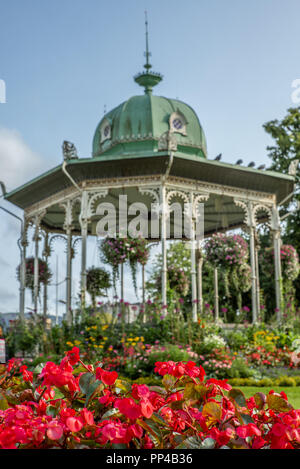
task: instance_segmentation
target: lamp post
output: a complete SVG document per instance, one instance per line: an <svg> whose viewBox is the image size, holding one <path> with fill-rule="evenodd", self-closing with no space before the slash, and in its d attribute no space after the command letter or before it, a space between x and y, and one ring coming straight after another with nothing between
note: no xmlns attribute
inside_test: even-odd
<svg viewBox="0 0 300 469"><path fill-rule="evenodd" d="M21 236L18 240L18 246L20 250L21 263L20 264L20 301L19 310L20 320L23 321L24 319L25 294L25 278L26 274L25 269L25 252L24 245L22 248L22 243L24 243L24 234L25 236L24 227L24 223L22 219L18 216L12 212L0 205L0 209L7 213L15 218L20 221L21 225ZM5 184L0 180L0 184L2 192L2 197L5 196L6 192Z"/></svg>

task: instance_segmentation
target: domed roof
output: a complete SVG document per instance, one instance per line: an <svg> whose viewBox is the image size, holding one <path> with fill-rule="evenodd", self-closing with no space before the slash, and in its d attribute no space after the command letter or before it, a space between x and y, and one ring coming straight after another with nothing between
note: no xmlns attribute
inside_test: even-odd
<svg viewBox="0 0 300 469"><path fill-rule="evenodd" d="M96 129L93 141L92 157L109 156L147 156L162 150L173 150L206 158L207 154L205 135L195 112L191 107L181 101L152 95L152 88L162 80L162 75L151 71L152 66L149 62L148 33L147 14L145 20L146 32L146 63L143 72L134 77L135 82L144 88L145 94L132 97L109 112L103 117Z"/></svg>
<svg viewBox="0 0 300 469"><path fill-rule="evenodd" d="M172 138L176 138L177 151L197 155L201 157L206 157L206 142L204 133L195 111L188 105L181 101L153 95L149 91L142 95L133 96L106 114L99 123L95 132L93 142L93 157L104 155L140 155L146 152L155 152L159 150L159 142L165 133L172 132Z"/></svg>

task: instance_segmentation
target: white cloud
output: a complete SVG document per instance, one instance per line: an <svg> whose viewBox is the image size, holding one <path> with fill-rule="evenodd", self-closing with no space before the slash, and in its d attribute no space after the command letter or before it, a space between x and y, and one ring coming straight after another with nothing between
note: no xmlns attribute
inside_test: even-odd
<svg viewBox="0 0 300 469"><path fill-rule="evenodd" d="M41 156L33 151L25 142L19 132L13 129L0 128L0 180L4 182L8 191L12 190L25 183L40 173L43 169L44 164Z"/></svg>
<svg viewBox="0 0 300 469"><path fill-rule="evenodd" d="M17 131L13 129L4 128L0 128L0 180L4 182L8 192L25 183L42 172L45 165L41 156L32 150ZM16 268L20 261L20 254L17 242L20 235L20 224L12 216L0 210L0 237L1 241L0 250L0 311L15 311L18 309L19 285L16 276ZM0 199L0 205L21 217L21 210L2 199Z"/></svg>

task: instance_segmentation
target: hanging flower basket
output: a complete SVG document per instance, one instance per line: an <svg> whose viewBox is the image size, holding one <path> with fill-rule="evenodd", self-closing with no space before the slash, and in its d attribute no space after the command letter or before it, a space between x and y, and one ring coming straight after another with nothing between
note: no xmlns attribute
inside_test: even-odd
<svg viewBox="0 0 300 469"><path fill-rule="evenodd" d="M206 257L208 261L216 267L223 269L228 269L233 266L245 264L248 260L249 254L248 244L242 236L238 235L234 235L230 236L222 233L216 233L205 243L205 247Z"/></svg>
<svg viewBox="0 0 300 469"><path fill-rule="evenodd" d="M299 257L295 248L291 245L282 245L280 249L281 265L282 276L284 280L290 281L294 281L298 277L300 270ZM261 255L261 261L265 270L269 272L274 270L274 251L273 247L265 248L263 255Z"/></svg>
<svg viewBox="0 0 300 469"><path fill-rule="evenodd" d="M122 238L118 236L114 238L104 238L101 242L100 247L102 255L102 261L107 264L111 265L113 272L113 280L114 288L119 274L118 269L120 265L129 262L132 274L135 291L137 291L136 274L137 264L145 265L149 258L149 249L147 245L147 241L143 238Z"/></svg>
<svg viewBox="0 0 300 469"><path fill-rule="evenodd" d="M40 284L48 285L52 277L52 274L47 263L43 260L39 258L38 267L39 265L38 280L38 291L40 291ZM25 270L26 274L24 275L26 276L25 287L30 289L33 293L34 289L34 257L26 258ZM20 282L20 264L17 269L17 277Z"/></svg>
<svg viewBox="0 0 300 469"><path fill-rule="evenodd" d="M226 297L231 297L230 286L234 289L239 309L242 307L242 292L247 292L251 287L251 268L248 263L249 253L248 242L241 236L236 234L234 235L229 235L221 233L216 233L211 238L206 241L205 246L206 260L213 266L220 269L223 279Z"/></svg>

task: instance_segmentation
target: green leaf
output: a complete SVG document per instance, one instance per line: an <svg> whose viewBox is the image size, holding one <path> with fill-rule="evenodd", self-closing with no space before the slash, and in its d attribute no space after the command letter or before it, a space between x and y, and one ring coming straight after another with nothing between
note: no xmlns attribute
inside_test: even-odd
<svg viewBox="0 0 300 469"><path fill-rule="evenodd" d="M159 414L155 413L153 413L151 417L151 419L161 425L169 427L169 426L166 422Z"/></svg>
<svg viewBox="0 0 300 469"><path fill-rule="evenodd" d="M178 401L173 401L169 403L169 407L174 410L182 409L183 407L184 402L185 404L185 400L176 400Z"/></svg>
<svg viewBox="0 0 300 469"><path fill-rule="evenodd" d="M287 402L282 396L275 394L268 394L267 399L267 403L269 408L274 411L279 412L287 412L293 409L292 405Z"/></svg>
<svg viewBox="0 0 300 469"><path fill-rule="evenodd" d="M100 381L96 381L90 385L88 392L86 395L85 407L86 406L87 406L89 401L96 392L102 390L103 388L103 383Z"/></svg>
<svg viewBox="0 0 300 469"><path fill-rule="evenodd" d="M246 399L244 393L239 389L231 389L228 393L228 397L236 403L241 407L246 407Z"/></svg>
<svg viewBox="0 0 300 469"><path fill-rule="evenodd" d="M34 368L33 372L37 374L40 374L42 371L46 363L40 363Z"/></svg>
<svg viewBox="0 0 300 469"><path fill-rule="evenodd" d="M186 385L184 389L184 399L194 399L198 400L203 398L208 391L207 387L205 385L201 384L195 384L191 382L187 384Z"/></svg>
<svg viewBox="0 0 300 469"><path fill-rule="evenodd" d="M200 448L201 449L214 449L216 442L214 439L210 438L207 438L201 443Z"/></svg>
<svg viewBox="0 0 300 469"><path fill-rule="evenodd" d="M240 415L243 421L243 425L244 424L254 423L254 421L251 416L247 414L243 414L241 413Z"/></svg>
<svg viewBox="0 0 300 469"><path fill-rule="evenodd" d="M163 376L162 383L166 390L170 390L174 385L176 381L176 378L170 375L167 374Z"/></svg>
<svg viewBox="0 0 300 469"><path fill-rule="evenodd" d="M161 448L162 446L162 436L159 428L150 420L145 421L140 419L137 419L136 423L142 427L150 436L156 448Z"/></svg>
<svg viewBox="0 0 300 469"><path fill-rule="evenodd" d="M174 438L174 442L178 445L182 443L184 438L184 436L180 434L175 434L173 440ZM177 445L176 450L178 447Z"/></svg>
<svg viewBox="0 0 300 469"><path fill-rule="evenodd" d="M72 374L75 375L80 374L78 373L86 372L86 368L81 364L79 364L75 369L74 367Z"/></svg>
<svg viewBox="0 0 300 469"><path fill-rule="evenodd" d="M221 420L222 416L222 408L217 403L212 401L213 402L207 402L203 407L202 411L202 415L208 418L208 422L209 424L214 423Z"/></svg>
<svg viewBox="0 0 300 469"><path fill-rule="evenodd" d="M125 380L119 379L117 379L115 383L115 387L121 391L128 392L131 390L131 384Z"/></svg>
<svg viewBox="0 0 300 469"><path fill-rule="evenodd" d="M91 373L86 373L82 375L81 376L79 380L79 386L82 393L86 395L85 407L86 406L87 406L90 399L95 392L99 387L100 390L102 385L103 386L102 382L95 379L95 376Z"/></svg>
<svg viewBox="0 0 300 469"><path fill-rule="evenodd" d="M200 439L200 438L192 436L186 439L180 444L175 448L178 449L200 449L202 444L202 442Z"/></svg>
<svg viewBox="0 0 300 469"><path fill-rule="evenodd" d="M46 410L46 415L53 417L56 417L59 413L59 409L51 405L49 405Z"/></svg>
<svg viewBox="0 0 300 469"><path fill-rule="evenodd" d="M5 397L9 405L13 405L20 404L19 400L16 394L15 394L10 390L6 390Z"/></svg>
<svg viewBox="0 0 300 469"><path fill-rule="evenodd" d="M117 414L119 414L119 410L117 408L113 408L109 410L102 415L101 420L105 420Z"/></svg>
<svg viewBox="0 0 300 469"><path fill-rule="evenodd" d="M1 394L0 395L0 410L5 410L9 408L9 405L6 398Z"/></svg>
<svg viewBox="0 0 300 469"><path fill-rule="evenodd" d="M166 394L166 390L162 387L155 385L151 386L149 386L149 390L155 392L159 393L160 394Z"/></svg>
<svg viewBox="0 0 300 469"><path fill-rule="evenodd" d="M155 421L151 419L146 419L145 421L147 425L151 428L156 437L158 437L160 440L162 436L161 430Z"/></svg>
<svg viewBox="0 0 300 469"><path fill-rule="evenodd" d="M258 407L259 410L262 410L266 402L266 398L265 394L261 393L262 392L258 392L253 395L255 396L253 396L257 407Z"/></svg>
<svg viewBox="0 0 300 469"><path fill-rule="evenodd" d="M88 372L89 373L86 373L82 374L79 380L79 386L82 393L86 395L88 392L90 386L94 381L95 383L95 379L93 374Z"/></svg>

